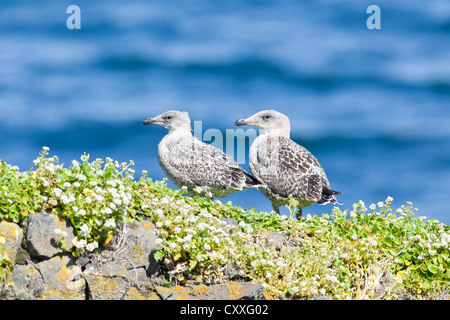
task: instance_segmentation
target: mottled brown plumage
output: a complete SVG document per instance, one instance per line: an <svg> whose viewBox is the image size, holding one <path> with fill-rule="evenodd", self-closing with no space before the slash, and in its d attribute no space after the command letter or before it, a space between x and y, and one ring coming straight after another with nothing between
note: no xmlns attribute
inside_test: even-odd
<svg viewBox="0 0 450 320"><path fill-rule="evenodd" d="M224 197L236 191L251 187L256 187L260 185L258 180L239 167L237 163L221 150L213 146L200 141L193 136L191 132L189 115L185 112L175 111L167 111L159 116L144 120L143 124L159 124L169 129L169 133L162 139L158 146L158 160L162 169L171 181L180 188L186 186L191 194L194 189L212 193L213 197Z"/></svg>
<svg viewBox="0 0 450 320"><path fill-rule="evenodd" d="M261 129L261 133L254 141L250 149L249 160L250 172L266 186L260 189L271 202L275 211L279 213L279 207L288 203L289 197L293 197L299 202L297 218L301 216L302 212L301 208L314 204L339 203L334 196L341 193L331 189L326 174L317 159L305 148L299 145L290 139L290 121L285 115L273 110L260 111L251 117L236 121L235 125L251 125Z"/></svg>

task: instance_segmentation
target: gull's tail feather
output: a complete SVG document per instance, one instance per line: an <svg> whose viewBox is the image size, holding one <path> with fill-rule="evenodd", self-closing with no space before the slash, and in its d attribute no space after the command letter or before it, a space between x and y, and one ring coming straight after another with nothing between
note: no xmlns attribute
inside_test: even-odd
<svg viewBox="0 0 450 320"><path fill-rule="evenodd" d="M331 189L324 187L323 186L321 199L316 203L322 205L329 203L342 204L341 202L337 201L335 195L339 195L343 193L336 191L335 191Z"/></svg>
<svg viewBox="0 0 450 320"><path fill-rule="evenodd" d="M263 184L256 178L250 174L243 170L245 177L245 187L252 188L257 188L263 186Z"/></svg>

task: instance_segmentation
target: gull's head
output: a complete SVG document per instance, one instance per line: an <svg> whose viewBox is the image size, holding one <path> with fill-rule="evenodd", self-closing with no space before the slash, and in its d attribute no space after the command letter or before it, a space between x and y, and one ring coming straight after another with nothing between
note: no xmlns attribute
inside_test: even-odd
<svg viewBox="0 0 450 320"><path fill-rule="evenodd" d="M263 130L267 133L277 133L281 135L285 135L289 136L290 130L290 121L288 117L281 113L277 111L273 110L264 110L255 114L250 117L244 119L240 119L235 122L236 126L250 125Z"/></svg>
<svg viewBox="0 0 450 320"><path fill-rule="evenodd" d="M143 121L143 124L146 125L155 124L160 125L166 128L170 131L178 129L190 129L191 123L190 118L188 113L180 111L171 110L163 113L162 114L152 118L148 118Z"/></svg>

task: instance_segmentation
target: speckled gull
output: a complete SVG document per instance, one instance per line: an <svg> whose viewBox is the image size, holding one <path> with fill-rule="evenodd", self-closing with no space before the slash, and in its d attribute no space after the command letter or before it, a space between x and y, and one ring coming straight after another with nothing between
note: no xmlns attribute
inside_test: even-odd
<svg viewBox="0 0 450 320"><path fill-rule="evenodd" d="M237 163L221 150L211 145L204 143L193 136L191 132L191 122L188 112L173 111L171 110L153 118L149 118L143 121L143 125L157 124L166 128L170 131L160 142L158 146L158 159L161 167L169 179L177 186L181 188L185 185L188 189L188 193L193 194L194 190L202 195L211 192L212 197L224 197L236 191L251 187L260 187L259 181L237 165Z"/></svg>
<svg viewBox="0 0 450 320"><path fill-rule="evenodd" d="M263 110L246 119L240 119L235 122L236 126L250 125L260 129L260 134L254 141L250 148L249 157L249 166L252 174L266 186L260 189L271 202L275 212L279 213L279 207L288 203L290 196L298 201L297 219L302 216L302 207L308 207L315 203L321 204L332 203L340 204L334 196L341 193L331 189L329 182L322 167L314 156L305 148L290 139L290 122L288 117L274 110Z"/></svg>

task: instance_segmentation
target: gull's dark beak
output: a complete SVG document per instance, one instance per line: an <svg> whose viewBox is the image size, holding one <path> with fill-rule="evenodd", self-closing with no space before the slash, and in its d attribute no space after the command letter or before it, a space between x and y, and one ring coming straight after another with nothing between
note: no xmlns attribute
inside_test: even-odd
<svg viewBox="0 0 450 320"><path fill-rule="evenodd" d="M246 119L239 119L233 124L236 126L251 125L251 123Z"/></svg>
<svg viewBox="0 0 450 320"><path fill-rule="evenodd" d="M142 123L144 125L148 125L155 124L157 123L157 119L155 118L149 118L145 119Z"/></svg>

